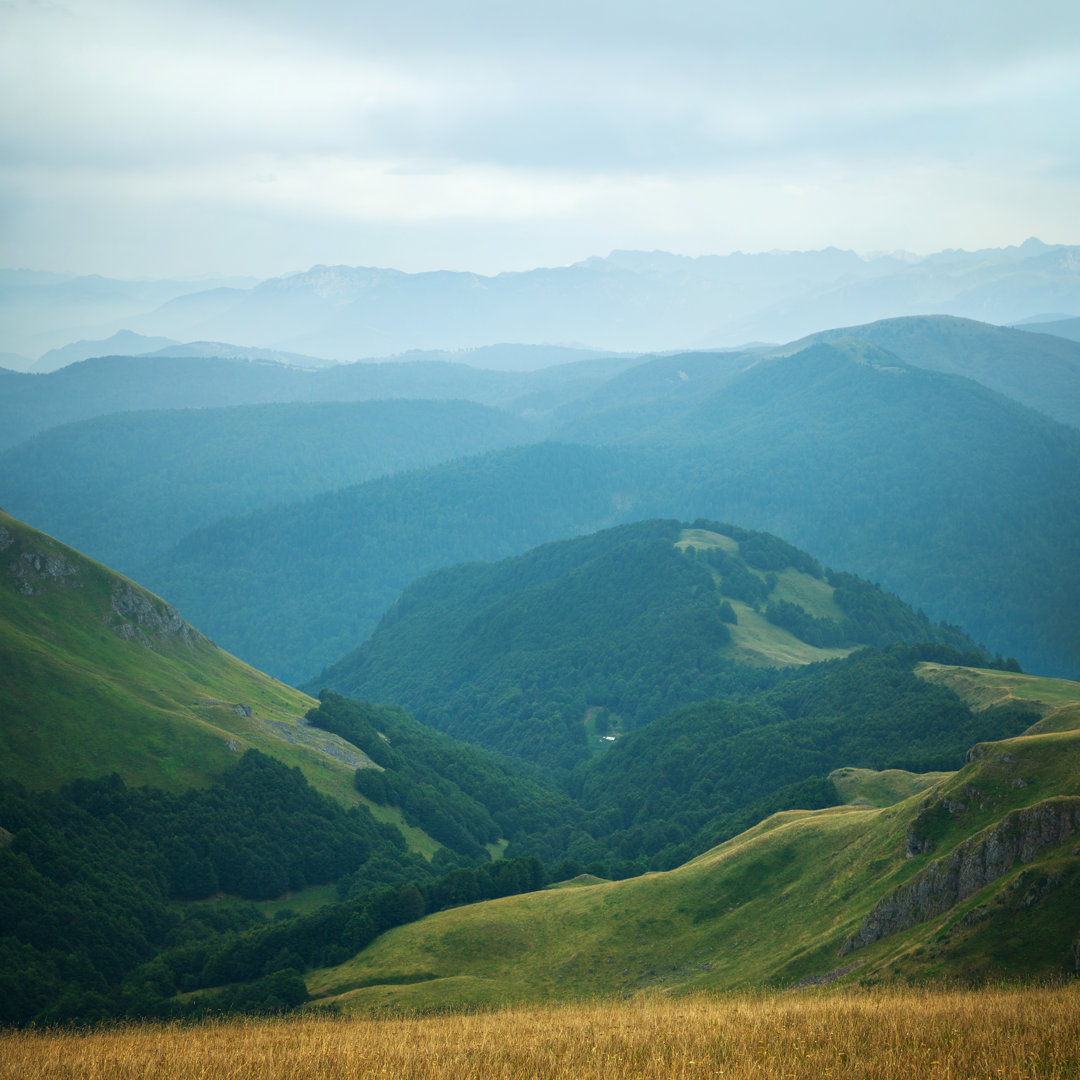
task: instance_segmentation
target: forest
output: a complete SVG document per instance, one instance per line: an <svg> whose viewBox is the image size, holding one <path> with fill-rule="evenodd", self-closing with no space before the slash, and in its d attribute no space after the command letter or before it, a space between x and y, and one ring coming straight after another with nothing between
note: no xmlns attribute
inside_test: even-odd
<svg viewBox="0 0 1080 1080"><path fill-rule="evenodd" d="M363 643L400 592L422 574L457 562L501 559L549 542L648 517L728 521L774 533L830 565L883 585L937 622L948 621L1037 673L1080 673L1080 653L1070 613L1079 600L1080 500L1073 478L1080 472L1080 433L963 378L910 367L877 349L819 345L742 371L723 391L679 401L675 414L622 416L616 405L604 412L612 433L595 446L550 440L371 481L288 506L225 519L187 535L161 557L129 571L171 600L224 646L288 681L304 682ZM283 622L303 630L284 639L273 629Z"/></svg>
<svg viewBox="0 0 1080 1080"><path fill-rule="evenodd" d="M377 822L363 805L348 810L312 790L298 771L251 750L216 784L179 795L128 786L117 776L34 793L8 783L0 794L0 816L12 839L0 852L0 912L4 1023L53 1022L123 1016L167 1016L296 1005L300 972L347 958L390 927L448 907L534 889L582 873L618 879L679 864L780 809L836 805L840 798L827 773L840 765L924 770L957 768L971 742L1017 734L1035 719L1020 707L973 714L955 695L911 675L917 661L981 659L941 646L895 646L760 679L760 687L687 707L625 736L607 753L567 773L547 770L453 741L402 712L326 693L309 720L352 741L380 763L356 770L357 789L372 803L393 805L444 845L431 862L407 851L398 830ZM341 900L312 914L266 920L251 903L334 882ZM502 859L493 863L486 845L501 836L509 840ZM182 1006L175 992L201 993ZM202 990L240 983L220 996Z"/></svg>

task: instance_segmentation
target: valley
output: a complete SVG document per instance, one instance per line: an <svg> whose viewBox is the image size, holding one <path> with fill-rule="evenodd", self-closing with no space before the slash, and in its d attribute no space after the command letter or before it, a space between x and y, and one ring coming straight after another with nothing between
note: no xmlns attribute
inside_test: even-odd
<svg viewBox="0 0 1080 1080"><path fill-rule="evenodd" d="M6 0L0 17L0 1080L1079 1080L1080 1063L1080 5L1051 0L884 4L674 1L440 4Z"/></svg>
<svg viewBox="0 0 1080 1080"><path fill-rule="evenodd" d="M1077 974L1080 801L1080 645L1074 611L1080 595L1080 345L1061 337L944 316L911 316L817 333L781 346L639 354L509 345L474 350L503 368L468 366L448 350L372 363L298 366L305 356L171 345L137 357L85 357L41 375L3 372L6 446L0 453L0 1020L13 1028L116 1020L209 1023L224 1014L413 1015L510 1009L532 1018L601 1001L768 1003L880 986L1068 982Z"/></svg>

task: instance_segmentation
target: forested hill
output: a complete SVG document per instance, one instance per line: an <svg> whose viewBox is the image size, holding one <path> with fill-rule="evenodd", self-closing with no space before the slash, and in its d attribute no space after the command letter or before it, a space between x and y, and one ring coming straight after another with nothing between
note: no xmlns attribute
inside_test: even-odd
<svg viewBox="0 0 1080 1080"><path fill-rule="evenodd" d="M458 737L551 766L571 767L586 758L597 735L596 717L627 731L684 705L758 682L755 669L802 664L843 655L859 646L922 641L943 642L977 654L977 644L956 628L935 625L894 597L852 575L823 570L813 558L771 535L703 521L691 526L668 520L650 520L551 545L492 565L473 563L435 572L406 590L366 644L327 670L310 688L325 686L351 696L403 704L423 720Z"/></svg>
<svg viewBox="0 0 1080 1080"><path fill-rule="evenodd" d="M954 317L935 315L887 319L865 325L824 331L784 347L783 354L795 353L813 343L832 343L845 338L862 341L892 353L909 364L926 369L965 376L1074 427L1080 427L1080 342L1046 333L1036 333Z"/></svg>
<svg viewBox="0 0 1080 1080"><path fill-rule="evenodd" d="M918 369L864 342L818 344L795 355L746 367L722 389L698 398L677 396L678 410L651 414L638 400L596 415L596 424L621 440L603 447L537 445L380 480L298 505L222 522L190 536L138 574L232 650L283 678L305 679L362 642L401 590L422 573L463 559L498 559L546 542L648 517L725 520L774 532L826 562L878 582L937 620L960 624L981 642L1039 672L1067 675L1080 671L1080 646L1072 613L1080 600L1080 433L962 377ZM657 378L680 377L658 363ZM283 624L293 630L286 640L276 630Z"/></svg>
<svg viewBox="0 0 1080 1080"><path fill-rule="evenodd" d="M218 407L279 402L339 402L396 398L423 398L433 400L468 400L491 405L505 404L523 396L571 390L572 395L585 392L631 362L629 358L578 359L580 352L566 350L572 361L537 371L493 371L440 360L415 359L383 362L360 362L313 370L274 363L208 356L97 357L45 374L3 373L3 391L0 395L0 448L11 446L57 425L123 411Z"/></svg>
<svg viewBox="0 0 1080 1080"><path fill-rule="evenodd" d="M117 413L62 425L0 453L1 494L8 510L112 567L130 574L197 528L262 507L280 505L389 474L532 441L538 436L532 424L507 412L468 401L396 399L358 402L296 403Z"/></svg>
<svg viewBox="0 0 1080 1080"><path fill-rule="evenodd" d="M264 669L298 684L367 638L383 613L412 580L436 568L465 560L508 556L543 542L614 524L638 507L643 463L639 454L547 443L506 450L372 481L281 508L264 509L193 532L139 575L199 620L212 622L215 638Z"/></svg>

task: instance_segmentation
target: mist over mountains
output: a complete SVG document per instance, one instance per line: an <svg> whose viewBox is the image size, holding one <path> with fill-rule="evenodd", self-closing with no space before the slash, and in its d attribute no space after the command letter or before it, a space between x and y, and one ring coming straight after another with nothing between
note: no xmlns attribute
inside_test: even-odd
<svg viewBox="0 0 1080 1080"><path fill-rule="evenodd" d="M633 357L506 345L477 351L493 358L543 355L571 361L533 371L491 370L434 359L339 365L321 369L211 356L108 357L85 360L44 375L7 372L0 376L0 427L10 444L0 452L0 499L6 508L163 593L224 646L281 678L304 681L362 642L400 591L419 575L461 560L504 558L545 542L648 517L725 520L781 535L829 565L847 567L1038 672L1080 671L1080 646L1071 612L1078 597L1080 432L1080 343L948 316L914 316L825 331L782 347Z"/></svg>
<svg viewBox="0 0 1080 1080"><path fill-rule="evenodd" d="M1080 674L1080 343L1071 338L1076 251L1033 242L1003 251L864 259L839 251L696 259L624 251L561 269L493 277L327 268L259 284L180 293L117 328L103 323L38 358L36 371L0 371L0 505L0 648L0 923L0 1019L15 1023L288 1009L315 995L424 994L474 964L501 994L520 992L485 965L489 899L519 911L523 941L574 892L608 888L637 928L633 949L608 972L560 960L559 993L654 986L654 961L639 959L681 925L704 943L762 928L777 938L758 959L694 969L707 985L830 978L848 951L871 973L932 970L941 953L895 958L967 899L949 886L970 849L980 866L965 878L985 911L960 926L946 973L991 970L1003 959L1019 977L1062 973L1075 955L1077 685L1059 677ZM807 891L793 940L769 914L742 924L744 903L778 908L794 888ZM79 280L36 277L36 314ZM841 865L854 842L871 853L856 892ZM550 979L544 947L529 946L524 978ZM687 343L781 336L787 343L688 349ZM337 363L344 350L379 341L382 361ZM95 284L114 310L152 294ZM589 950L607 916L567 923ZM57 310L56 326L93 310L93 298ZM1024 320L1013 328L968 317L976 309ZM415 934L431 934L416 971L408 955ZM1020 896L1033 866L1047 884Z"/></svg>
<svg viewBox="0 0 1080 1080"><path fill-rule="evenodd" d="M222 342L343 361L396 354L413 349L461 350L505 341L573 345L599 349L640 352L788 341L826 328L909 314L944 313L996 323L1011 323L1043 314L1080 312L1080 248L1045 244L1033 238L1019 246L975 251L945 251L923 257L901 254L863 256L831 247L818 251L689 257L660 252L619 251L566 266L493 275L443 271L412 273L372 267L325 266L248 285L218 284L200 289L178 282L133 283L6 270L0 277L0 351L31 358L79 339L104 340L121 329L179 341Z"/></svg>

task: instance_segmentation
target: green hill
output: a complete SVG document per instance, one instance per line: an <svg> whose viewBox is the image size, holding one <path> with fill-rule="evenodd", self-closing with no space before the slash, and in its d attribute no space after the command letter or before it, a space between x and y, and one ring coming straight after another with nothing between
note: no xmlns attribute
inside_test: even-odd
<svg viewBox="0 0 1080 1080"><path fill-rule="evenodd" d="M160 554L187 533L223 517L239 515L259 507L276 506L377 477L534 440L534 427L505 412L466 401L399 400L257 405L112 414L56 427L0 454L0 501L10 512L113 567L134 574L141 563Z"/></svg>
<svg viewBox="0 0 1080 1080"><path fill-rule="evenodd" d="M59 542L0 511L0 924L0 1022L95 1020L133 1009L122 981L165 948L205 948L222 933L260 925L275 911L240 901L273 901L287 894L303 909L354 891L433 880L452 867L486 864L504 848L503 830L553 828L567 817L568 798L420 725L398 710L355 706L362 724L343 723L347 710L309 698L225 654L158 597ZM395 779L402 796L377 807L354 783L357 772L384 773Z"/></svg>
<svg viewBox="0 0 1080 1080"><path fill-rule="evenodd" d="M131 784L151 783L173 791L207 783L221 773L249 747L264 750L302 768L317 787L353 804L350 779L361 757L338 741L306 732L299 720L315 701L232 658L185 622L173 608L132 582L0 511L0 590L2 594L0 689L4 719L0 732L0 779L15 779L31 788L51 787L78 778L118 774Z"/></svg>
<svg viewBox="0 0 1080 1080"><path fill-rule="evenodd" d="M1080 342L1067 340L1069 334L1054 335L1054 331L1031 333L1038 327L1008 328L950 316L936 315L888 319L868 324L825 331L784 347L783 354L795 353L813 343L834 343L844 339L859 340L889 352L915 367L964 376L1074 427L1080 427Z"/></svg>
<svg viewBox="0 0 1080 1080"><path fill-rule="evenodd" d="M538 444L379 480L297 504L222 521L190 535L139 575L238 654L279 675L302 681L363 642L401 590L423 573L457 562L517 555L538 544L649 517L726 520L776 533L828 563L880 583L936 620L959 624L991 648L1045 674L1080 672L1080 645L1071 613L1080 601L1080 500L1074 478L1080 473L1080 433L958 376L916 369L866 343L812 346L799 354L750 367L712 396L681 402L679 416L660 409L654 422L602 414L626 441L602 447ZM276 628L287 623L297 631L284 642Z"/></svg>
<svg viewBox="0 0 1080 1080"><path fill-rule="evenodd" d="M787 987L839 980L870 982L891 977L980 979L1061 977L1074 973L1080 918L1074 901L1080 877L1075 833L1080 829L1080 736L1074 730L1027 735L974 747L964 768L891 805L783 812L673 871L622 881L533 893L445 911L391 931L343 965L312 973L306 980L315 1000L351 1009L440 1007L577 998L657 989L679 991L772 985ZM1080 685L1070 690L1073 706L1080 704Z"/></svg>
<svg viewBox="0 0 1080 1080"><path fill-rule="evenodd" d="M405 591L368 642L311 682L354 697L401 703L424 721L456 736L546 765L569 767L585 759L612 730L597 730L598 710L619 734L680 707L759 680L744 669L809 663L843 655L860 646L933 640L975 651L975 643L955 629L935 626L893 597L851 575L825 573L812 557L769 535L706 522L691 527L674 521L650 520L547 546L496 564L468 564L431 574Z"/></svg>

